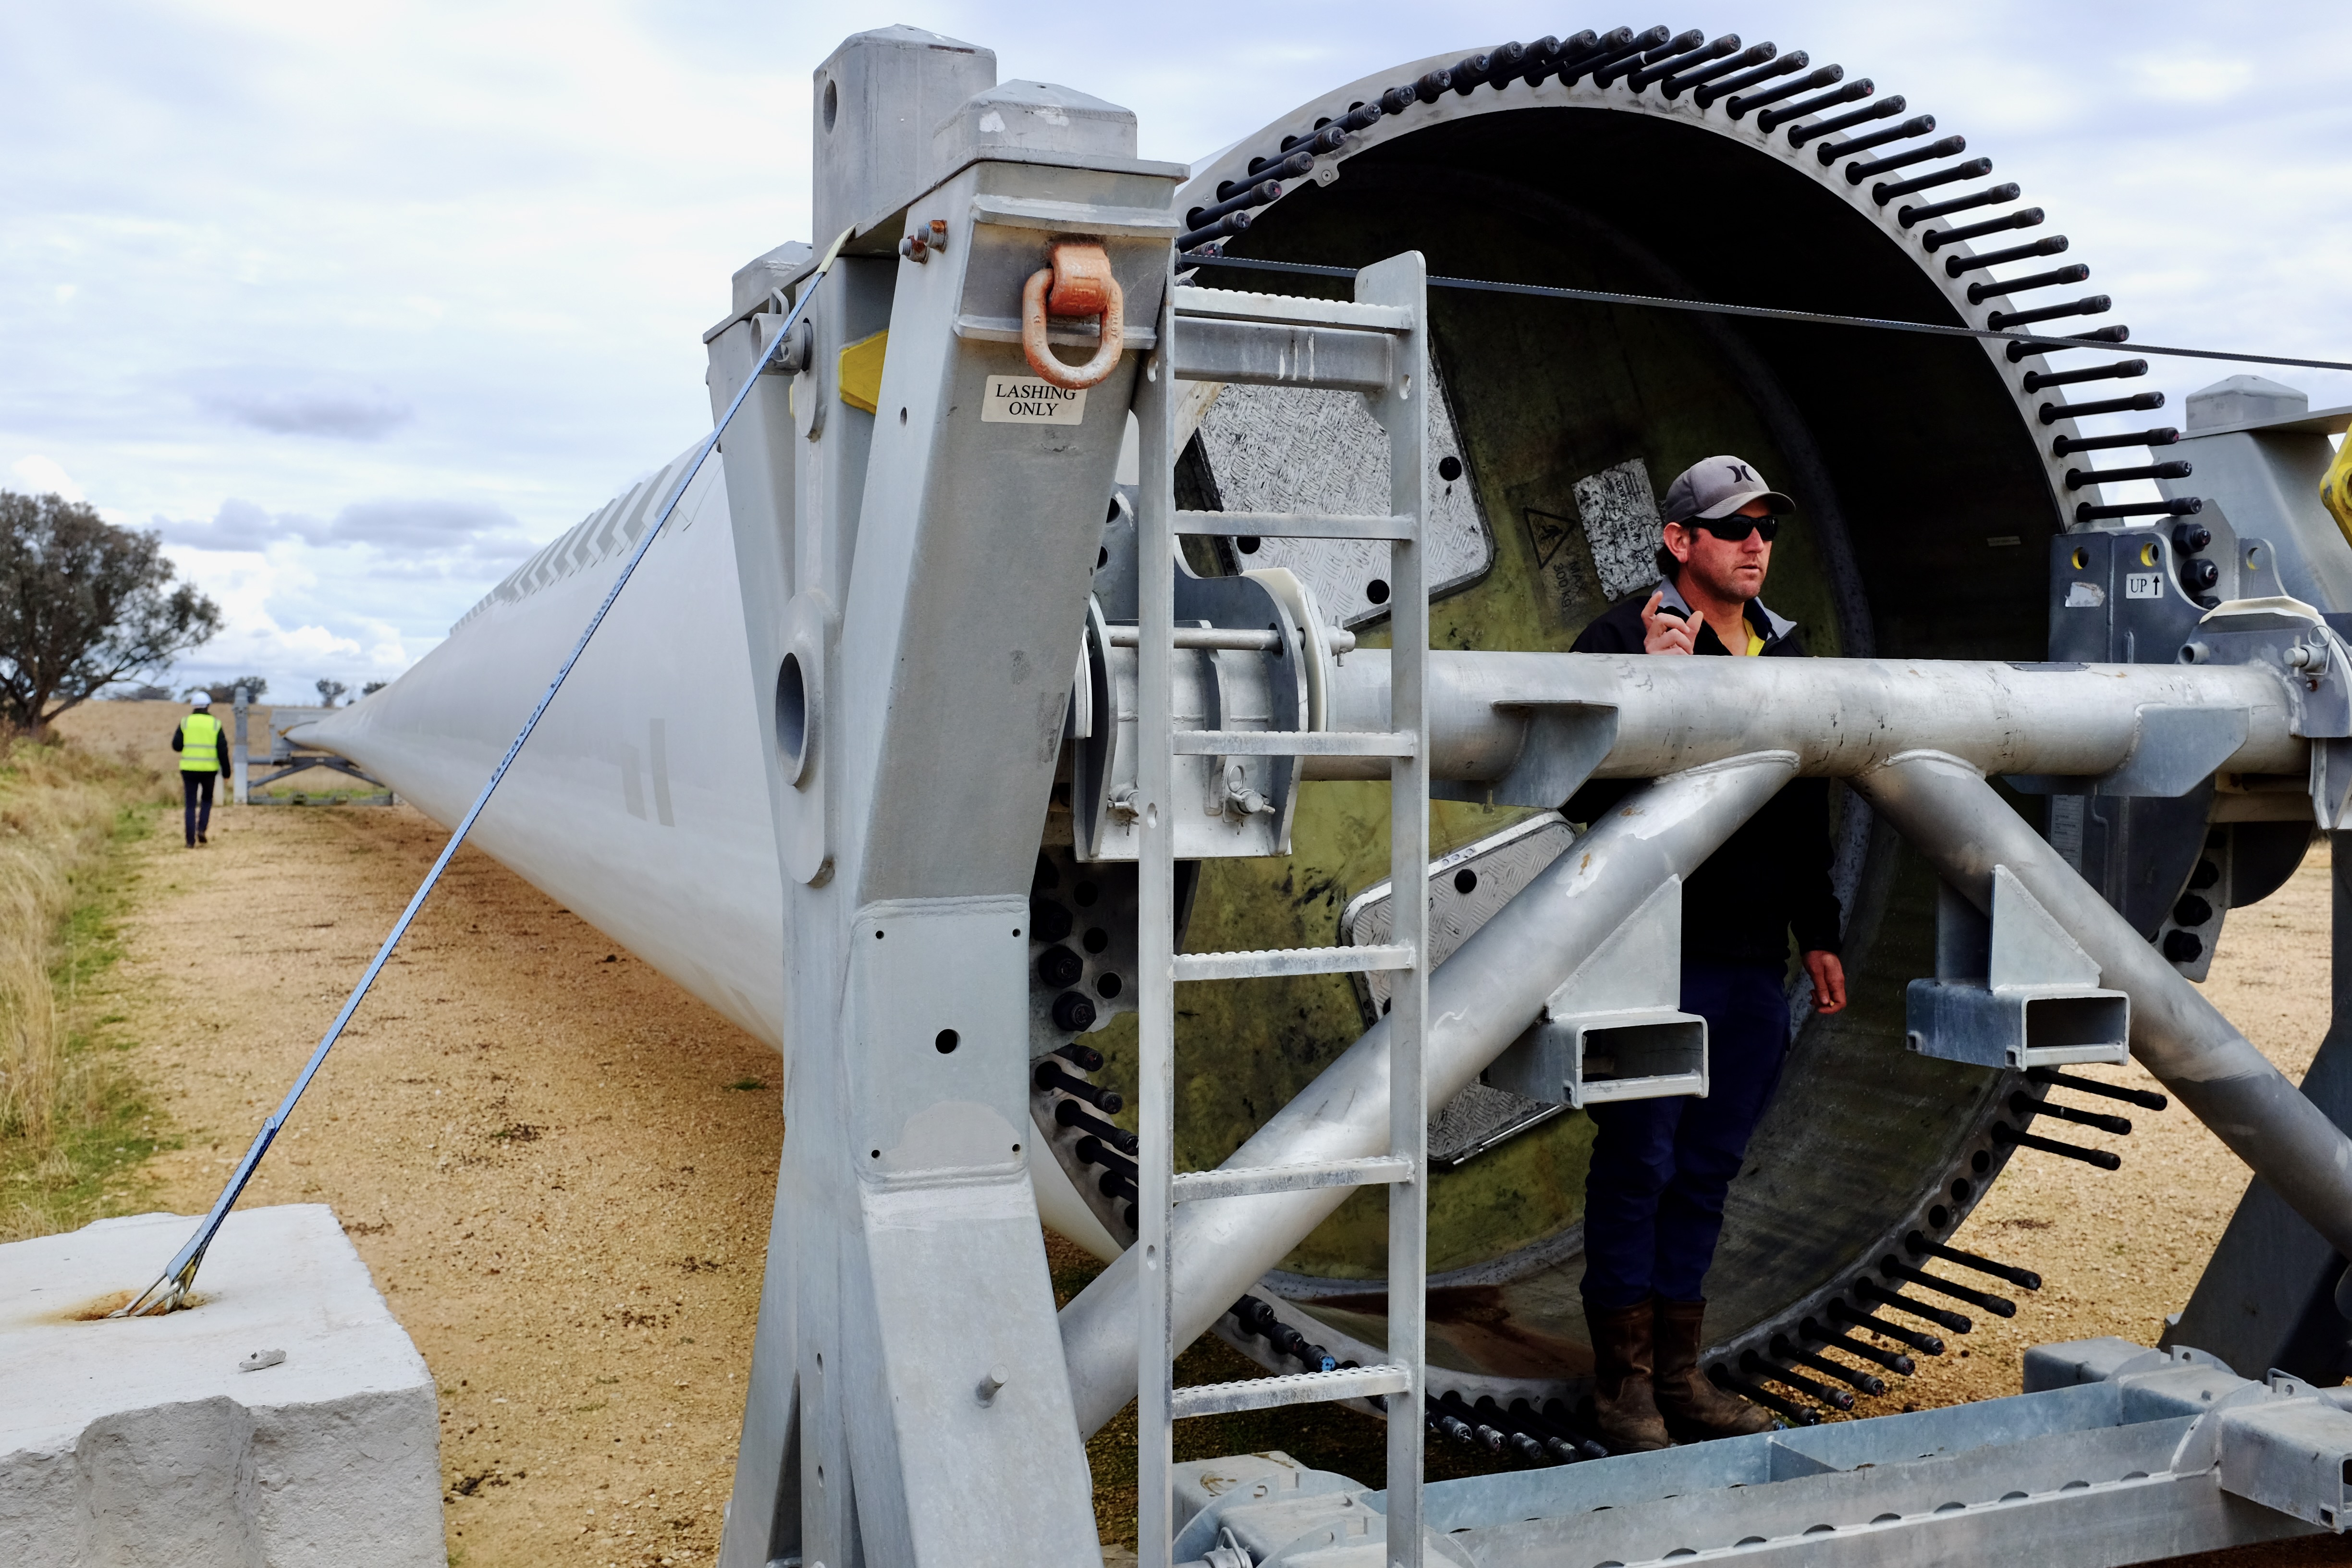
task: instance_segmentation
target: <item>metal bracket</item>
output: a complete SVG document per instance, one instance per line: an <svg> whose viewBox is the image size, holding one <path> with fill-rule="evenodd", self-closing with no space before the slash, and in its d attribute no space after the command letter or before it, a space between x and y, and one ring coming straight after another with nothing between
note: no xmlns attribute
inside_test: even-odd
<svg viewBox="0 0 2352 1568"><path fill-rule="evenodd" d="M2245 743L2252 715L2244 709L2175 708L2150 705L2137 709L2137 734L2132 752L2120 765L2103 775L2086 779L2047 774L2011 774L2007 781L2021 793L2033 795L2083 794L2111 797L2178 798L2200 785Z"/></svg>
<svg viewBox="0 0 2352 1568"><path fill-rule="evenodd" d="M1578 702L1538 705L1497 705L1507 712L1526 716L1523 745L1507 773L1489 784L1452 782L1433 783L1432 794L1440 797L1502 805L1556 808L1566 803L1589 778L1616 743L1619 712L1613 705Z"/></svg>
<svg viewBox="0 0 2352 1568"><path fill-rule="evenodd" d="M2128 998L2124 993L2098 988L2100 967L2004 865L1992 871L1992 910L1990 920L1947 883L1938 891L1936 979L1912 981L1906 992L1906 1044L1917 1054L1984 1067L2011 1068L2092 1062L2120 1063L2128 1058Z"/></svg>
<svg viewBox="0 0 2352 1568"><path fill-rule="evenodd" d="M1534 1026L1493 1062L1481 1081L1538 1101L1580 1108L1598 1102L1707 1093L1706 1025L1702 1017L1679 1011L1682 880L1672 876L1550 996Z"/></svg>

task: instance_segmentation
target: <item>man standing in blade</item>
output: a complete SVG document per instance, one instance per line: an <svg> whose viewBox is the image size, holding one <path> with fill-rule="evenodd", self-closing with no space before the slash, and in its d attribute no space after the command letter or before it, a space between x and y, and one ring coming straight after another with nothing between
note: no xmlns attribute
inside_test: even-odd
<svg viewBox="0 0 2352 1568"><path fill-rule="evenodd" d="M208 842L209 817L217 779L231 767L225 729L210 713L211 695L199 691L194 698L194 711L175 729L171 748L180 754L180 770L184 786L184 813L186 844L189 849Z"/></svg>
<svg viewBox="0 0 2352 1568"><path fill-rule="evenodd" d="M1604 1440L1622 1452L1765 1430L1774 1424L1761 1409L1716 1388L1702 1371L1704 1284L1721 1230L1727 1191L1776 1087L1790 1041L1787 955L1792 930L1819 1013L1836 1013L1847 1000L1839 949L1841 910L1831 885L1826 781L1801 778L1790 784L1684 884L1680 1005L1707 1021L1709 1094L1603 1103L1589 1110L1596 1131L1586 1194L1584 1302L1595 1354L1595 1416ZM1664 578L1644 604L1628 600L1592 622L1573 644L1576 652L1725 657L1803 657L1795 626L1760 602L1780 515L1794 509L1742 458L1720 455L1690 467L1668 487L1658 563ZM1592 785L1568 808L1572 819L1594 821L1627 786Z"/></svg>

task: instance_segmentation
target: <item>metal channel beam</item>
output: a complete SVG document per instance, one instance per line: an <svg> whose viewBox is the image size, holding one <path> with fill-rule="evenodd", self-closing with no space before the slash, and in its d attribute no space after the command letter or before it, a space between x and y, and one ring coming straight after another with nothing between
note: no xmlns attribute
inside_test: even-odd
<svg viewBox="0 0 2352 1568"><path fill-rule="evenodd" d="M1795 773L1795 757L1773 751L1684 773L1639 789L1431 974L1426 1092L1433 1104L1456 1095L1529 1024L1548 998L1668 877L1686 877ZM1174 1344L1189 1344L1347 1196L1351 1188L1337 1187L1183 1205L1173 1241ZM1389 1152L1386 1023L1369 1032L1229 1158L1236 1168L1361 1158ZM1062 1310L1062 1333L1081 1429L1091 1434L1134 1396L1136 1387L1137 1255L1131 1248Z"/></svg>
<svg viewBox="0 0 2352 1568"><path fill-rule="evenodd" d="M1629 1568L1703 1558L1795 1564L1918 1565L2013 1560L2067 1568L2100 1568L2341 1528L2347 1487L2338 1472L2352 1447L2352 1417L2340 1393L2317 1393L2287 1378L2253 1384L2196 1354L2168 1354L2108 1338L2037 1348L2026 1356L2027 1393L2008 1398L1441 1483L1427 1488L1427 1539L1485 1568L1608 1564ZM1335 1537L1376 1543L1384 1535L1383 1497L1318 1472L1288 1472L1257 1456L1191 1466L1192 1510L1180 1543L1196 1549L1226 1532L1265 1568L1318 1565ZM1209 1485L1213 1475L1244 1479L1255 1469L1259 1486Z"/></svg>

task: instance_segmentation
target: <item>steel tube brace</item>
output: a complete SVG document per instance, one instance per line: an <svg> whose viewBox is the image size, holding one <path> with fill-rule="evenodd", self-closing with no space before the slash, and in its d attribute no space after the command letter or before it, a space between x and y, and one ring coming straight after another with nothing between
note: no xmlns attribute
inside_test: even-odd
<svg viewBox="0 0 2352 1568"><path fill-rule="evenodd" d="M1428 984L1427 1094L1433 1105L1454 1097L1522 1033L1551 995L1668 878L1687 877L1796 773L1797 758L1786 752L1763 752L1684 772L1639 789L1434 971ZM1348 1196L1352 1187L1325 1187L1182 1205L1170 1251L1176 1262L1173 1338L1180 1346L1196 1338ZM1228 1159L1231 1168L1266 1167L1385 1154L1389 1140L1385 1021L1367 1033ZM1063 1310L1060 1323L1080 1429L1092 1434L1136 1393L1137 1257L1131 1248Z"/></svg>
<svg viewBox="0 0 2352 1568"><path fill-rule="evenodd" d="M1973 765L1946 753L1913 750L1854 778L1856 791L1935 866L1947 882L1980 909L1990 909L1995 866L2006 867L2101 967L2101 984L2129 994L2131 1052L2337 1251L2352 1257L2352 1142L2006 804Z"/></svg>
<svg viewBox="0 0 2352 1568"><path fill-rule="evenodd" d="M1815 658L1715 660L1591 654L1432 652L1428 677L1433 774L1462 783L1504 781L1541 750L1585 738L1592 777L1653 777L1763 749L1790 750L1805 775L1852 775L1903 752L1928 748L1962 757L1989 773L2100 777L2133 760L2143 738L2142 709L2245 713L2243 738L2207 742L2199 778L2219 766L2243 773L2301 774L2308 768L2308 744L2294 734L2293 700L2278 671L2255 665L2020 665L2008 662ZM1387 729L1386 651L1367 647L1349 654L1329 672L1330 728L1345 731ZM1306 763L1307 779L1372 777L1375 763L1322 755Z"/></svg>

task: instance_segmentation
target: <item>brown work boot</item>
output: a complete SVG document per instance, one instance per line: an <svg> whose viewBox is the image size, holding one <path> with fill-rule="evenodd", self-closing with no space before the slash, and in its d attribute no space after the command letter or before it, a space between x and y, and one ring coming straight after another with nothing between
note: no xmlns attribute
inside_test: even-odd
<svg viewBox="0 0 2352 1568"><path fill-rule="evenodd" d="M1655 1303L1655 1401L1665 1425L1678 1441L1696 1441L1772 1431L1776 1424L1765 1411L1717 1387L1699 1366L1705 1303L1660 1300Z"/></svg>
<svg viewBox="0 0 2352 1568"><path fill-rule="evenodd" d="M1654 1307L1650 1300L1620 1310L1600 1310L1587 1304L1587 1320L1593 1343L1595 1362L1594 1396L1595 1422L1601 1438L1612 1451L1620 1453L1653 1451L1669 1447L1670 1440L1653 1391Z"/></svg>

